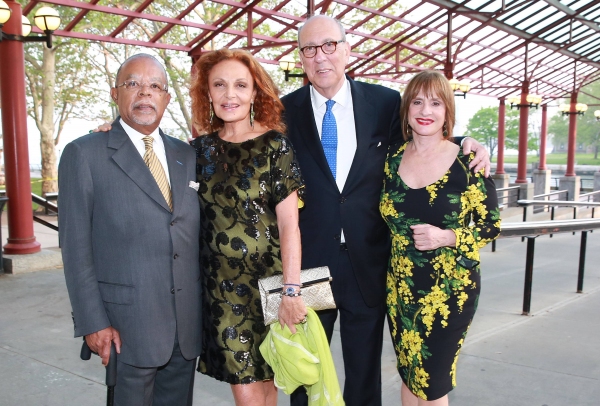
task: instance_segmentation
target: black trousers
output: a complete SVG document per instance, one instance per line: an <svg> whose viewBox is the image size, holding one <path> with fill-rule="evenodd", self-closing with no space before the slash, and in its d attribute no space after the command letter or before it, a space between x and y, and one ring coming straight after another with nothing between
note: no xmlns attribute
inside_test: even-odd
<svg viewBox="0 0 600 406"><path fill-rule="evenodd" d="M182 356L176 335L173 352L170 360L165 365L155 368L140 368L117 361L117 380L115 388L115 406L191 406L193 401L193 388L195 373L196 359L187 360Z"/></svg>
<svg viewBox="0 0 600 406"><path fill-rule="evenodd" d="M330 343L335 323L339 313L340 321L340 332L345 375L345 380L343 394L346 406L382 406L381 381L381 363L384 323L386 311L385 302L373 308L367 306L362 297L353 270L348 251L341 245L340 260L336 274L332 274L332 288L337 308L318 312L321 321L328 339ZM308 406L308 399L304 389L300 388L291 395L291 406Z"/></svg>

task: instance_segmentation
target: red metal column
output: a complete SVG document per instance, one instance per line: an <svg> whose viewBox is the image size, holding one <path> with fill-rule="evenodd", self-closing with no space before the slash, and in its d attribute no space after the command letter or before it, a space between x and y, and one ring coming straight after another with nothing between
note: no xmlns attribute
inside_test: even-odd
<svg viewBox="0 0 600 406"><path fill-rule="evenodd" d="M567 177L572 176L576 176L574 168L575 164L576 137L577 125L577 119L576 108L578 93L574 91L571 96L569 122L568 146L567 161L567 166L565 176Z"/></svg>
<svg viewBox="0 0 600 406"><path fill-rule="evenodd" d="M547 133L548 125L547 108L547 104L542 105L542 118L540 140L540 148L539 157L540 159L538 169L541 170L546 170L546 149Z"/></svg>
<svg viewBox="0 0 600 406"><path fill-rule="evenodd" d="M529 81L523 81L522 88L520 105L519 134L519 141L518 145L519 149L518 154L518 166L516 183L527 183L526 175L527 175L528 129L528 117L529 107L526 99L529 91Z"/></svg>
<svg viewBox="0 0 600 406"><path fill-rule="evenodd" d="M26 120L26 103L24 61L24 49L22 41L4 40L0 44L0 80L4 150L5 156L6 190L8 198L8 241L4 248L5 254L28 254L40 251L40 243L36 241L33 231L33 224L28 143ZM22 12L20 4L10 0L5 0L12 11L12 16L2 29L7 33L21 35L21 18Z"/></svg>
<svg viewBox="0 0 600 406"><path fill-rule="evenodd" d="M495 174L499 175L501 174L505 174L504 165L505 136L505 118L506 112L505 99L503 96L500 100L499 110L498 125L498 133L497 156L497 161L496 170Z"/></svg>

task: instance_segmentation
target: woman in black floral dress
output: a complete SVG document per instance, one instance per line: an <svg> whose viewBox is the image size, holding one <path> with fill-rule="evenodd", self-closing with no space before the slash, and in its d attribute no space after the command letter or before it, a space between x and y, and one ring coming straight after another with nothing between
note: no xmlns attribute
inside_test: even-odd
<svg viewBox="0 0 600 406"><path fill-rule="evenodd" d="M267 73L253 57L245 51L225 49L204 54L195 65L196 73L191 89L192 103L196 127L203 135L194 140L198 160L197 169L202 218L201 251L201 264L203 271L203 350L198 368L203 373L230 384L237 405L277 405L277 392L273 382L273 372L260 355L259 346L269 329L264 324L258 288L259 278L283 272L285 286L299 290L301 253L298 214L299 193L304 185L290 141L283 135L285 127L281 119L283 107L277 96L277 89ZM294 324L301 322L307 314L301 296L283 296L278 319L295 333Z"/></svg>
<svg viewBox="0 0 600 406"><path fill-rule="evenodd" d="M439 72L425 71L416 75L409 83L405 91L400 113L406 144L391 146L385 166L384 186L381 197L380 210L391 231L392 249L387 281L387 304L390 329L397 357L397 366L402 379L401 397L403 406L448 406L448 393L456 384L456 365L461 348L476 309L480 288L479 249L499 235L500 219L495 188L492 180L483 176L483 170L475 173L468 169L474 156L465 156L451 140L454 123L454 96L447 79Z"/></svg>

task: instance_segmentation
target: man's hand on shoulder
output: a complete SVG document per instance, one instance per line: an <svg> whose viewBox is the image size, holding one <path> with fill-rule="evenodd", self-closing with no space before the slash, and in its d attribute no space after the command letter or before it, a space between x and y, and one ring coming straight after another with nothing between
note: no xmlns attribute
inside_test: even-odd
<svg viewBox="0 0 600 406"><path fill-rule="evenodd" d="M107 327L107 328L85 336L86 342L91 350L96 353L101 357L103 366L107 366L110 356L111 341L115 343L117 353L120 353L121 343L120 333L112 327Z"/></svg>
<svg viewBox="0 0 600 406"><path fill-rule="evenodd" d="M468 155L472 152L476 153L475 154L475 158L471 162L469 166L470 170L471 169L475 168L475 172L479 172L482 168L486 168L484 173L485 177L488 177L490 173L491 167L490 157L488 152L484 146L474 139L470 137L466 137L463 141L462 146L464 155Z"/></svg>
<svg viewBox="0 0 600 406"><path fill-rule="evenodd" d="M111 123L110 123L107 122L100 125L96 128L91 131L92 132L106 132L110 131L112 127Z"/></svg>

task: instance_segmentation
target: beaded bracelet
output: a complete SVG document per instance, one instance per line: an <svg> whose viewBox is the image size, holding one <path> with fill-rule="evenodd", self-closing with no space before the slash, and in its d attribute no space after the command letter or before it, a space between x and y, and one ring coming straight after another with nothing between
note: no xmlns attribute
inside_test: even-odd
<svg viewBox="0 0 600 406"><path fill-rule="evenodd" d="M282 291L281 294L281 296L296 297L303 295L301 291L298 291L294 293L288 293L284 291Z"/></svg>

